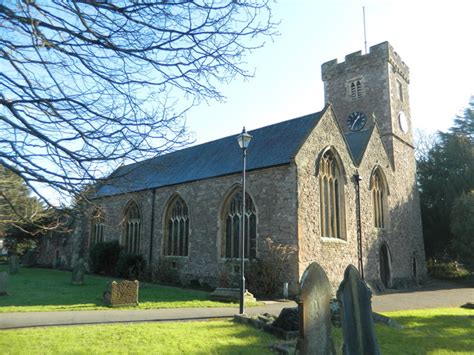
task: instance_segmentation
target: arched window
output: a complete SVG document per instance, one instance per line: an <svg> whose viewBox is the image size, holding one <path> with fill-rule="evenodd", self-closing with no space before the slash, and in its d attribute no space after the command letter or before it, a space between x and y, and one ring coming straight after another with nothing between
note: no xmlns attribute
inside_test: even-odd
<svg viewBox="0 0 474 355"><path fill-rule="evenodd" d="M350 86L351 96L352 99L356 99L357 97L356 87L356 83L355 82L351 82Z"/></svg>
<svg viewBox="0 0 474 355"><path fill-rule="evenodd" d="M225 232L222 245L222 255L226 258L239 258L239 245L241 234L241 230L242 220L244 219L245 231L245 258L256 258L256 238L257 216L255 206L250 196L246 193L246 199L245 218L242 217L242 192L240 191L233 195L227 204L224 212L225 228Z"/></svg>
<svg viewBox="0 0 474 355"><path fill-rule="evenodd" d="M178 197L172 201L168 208L166 220L166 227L165 248L164 246L165 255L172 256L188 256L190 226L188 209L186 203L182 198Z"/></svg>
<svg viewBox="0 0 474 355"><path fill-rule="evenodd" d="M362 85L360 81L358 79L356 83L357 93L357 98L361 98L362 96Z"/></svg>
<svg viewBox="0 0 474 355"><path fill-rule="evenodd" d="M333 151L329 150L321 157L319 168L320 202L321 236L329 238L344 238L344 215L343 192L343 184L341 176L341 171Z"/></svg>
<svg viewBox="0 0 474 355"><path fill-rule="evenodd" d="M125 211L124 227L123 234L122 244L125 248L128 253L137 254L140 252L140 247L141 225L141 216L140 212L136 203L132 202L128 206Z"/></svg>
<svg viewBox="0 0 474 355"><path fill-rule="evenodd" d="M362 98L363 94L363 90L362 83L360 79L356 79L349 82L349 84L350 96L352 100L354 100Z"/></svg>
<svg viewBox="0 0 474 355"><path fill-rule="evenodd" d="M96 209L93 214L92 218L91 229L91 237L90 242L91 240L91 246L104 241L105 222L105 218L103 213L100 209Z"/></svg>
<svg viewBox="0 0 474 355"><path fill-rule="evenodd" d="M380 169L376 169L372 175L371 180L372 198L373 206L374 226L377 228L385 228L386 222L386 203L387 190Z"/></svg>

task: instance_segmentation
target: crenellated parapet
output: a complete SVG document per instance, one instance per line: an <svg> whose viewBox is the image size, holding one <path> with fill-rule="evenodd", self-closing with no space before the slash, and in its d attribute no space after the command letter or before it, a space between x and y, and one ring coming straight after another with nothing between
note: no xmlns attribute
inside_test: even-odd
<svg viewBox="0 0 474 355"><path fill-rule="evenodd" d="M408 84L409 82L409 67L403 62L398 54L388 42L384 42L370 47L369 53L363 55L361 51L354 52L345 56L345 61L340 63L335 59L322 64L321 68L322 74L322 80L326 81L340 75L345 72L355 72L357 68L375 65L379 65L384 62L390 63L392 72L399 74Z"/></svg>

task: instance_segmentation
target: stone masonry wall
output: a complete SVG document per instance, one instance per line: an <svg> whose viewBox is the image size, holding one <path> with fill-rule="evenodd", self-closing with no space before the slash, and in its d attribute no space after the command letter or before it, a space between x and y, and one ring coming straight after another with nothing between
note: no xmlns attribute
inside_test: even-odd
<svg viewBox="0 0 474 355"><path fill-rule="evenodd" d="M408 92L409 76L409 69L387 41L371 47L368 54L362 55L360 51L347 55L344 62L340 63L335 59L322 65L322 78L324 82L325 102L333 104L334 110L344 132L350 131L346 124L346 120L350 113L356 111L364 112L368 116L370 121L375 117L387 151L393 163L393 142L391 134L402 135L398 122L398 114L402 109L410 121L410 113ZM362 80L363 96L354 100L350 94L349 83L356 79ZM398 100L398 81L403 87L404 97L403 101ZM410 135L404 135L406 140L412 145L412 139ZM368 121L368 125L373 123Z"/></svg>
<svg viewBox="0 0 474 355"><path fill-rule="evenodd" d="M347 56L345 62L331 61L322 65L326 101L332 103L300 149L292 164L248 172L248 191L257 209L257 256L265 257L264 240L270 236L275 242L298 247L298 255L287 275L291 291L296 291L301 274L311 262L316 261L324 268L334 288L338 285L348 264L358 265L358 255L355 186L353 176L356 172L361 176L360 192L364 271L366 279L375 286L380 286L380 251L383 244L389 249L390 287L403 286L423 279L426 275L418 193L415 176L416 171L411 128L405 133L400 128L397 115L402 110L411 121L408 92L409 69L387 42L372 47L367 55L357 52ZM132 199L137 203L142 214L141 253L155 271L164 261L171 264L183 284L194 280L216 286L220 275L226 270L232 273L236 265L235 260L224 260L221 256L221 242L224 232L222 213L225 202L241 181L240 173L161 188L104 198L95 201L105 209L105 240L121 239L124 209ZM321 238L319 182L316 171L318 158L326 147L332 147L337 153L343 172L344 203L343 208L345 237L341 240ZM169 203L178 193L187 204L190 216L190 232L189 257L162 256L166 209ZM375 117L375 122L368 122L367 127L374 129L360 165L353 161L344 137L347 116L353 111L360 111ZM383 172L388 188L386 219L385 228L375 228L370 178L376 166ZM350 96L347 83L358 78L363 82L364 95L354 101ZM403 86L403 101L399 96L399 81ZM252 159L250 146L248 160ZM90 225L84 230L90 234Z"/></svg>
<svg viewBox="0 0 474 355"><path fill-rule="evenodd" d="M401 287L421 281L426 275L424 250L421 226L421 220L418 193L415 182L415 172L414 161L410 156L414 152L406 151L399 151L400 145L394 145L396 161L401 164L397 169L391 166L384 149L380 136L376 129L367 148L362 162L359 167L359 172L362 178L361 185L361 202L364 248L364 268L366 272L366 279L374 285L380 285L380 249L383 243L386 244L390 253L389 257L391 274L390 287ZM374 226L372 195L369 188L371 175L375 166L381 169L386 179L389 194L387 198L388 208L385 215L385 228L381 229ZM417 267L417 277L413 273L413 260L415 256Z"/></svg>
<svg viewBox="0 0 474 355"><path fill-rule="evenodd" d="M66 234L64 235L51 231L39 239L37 250L38 254L37 262L39 266L70 270L72 267L72 245L70 235Z"/></svg>
<svg viewBox="0 0 474 355"><path fill-rule="evenodd" d="M357 266L357 241L355 231L355 191L351 178L355 168L342 135L333 114L330 108L319 122L316 128L307 139L295 158L298 172L298 219L299 259L299 273L300 277L308 265L314 261L318 262L326 272L331 283L335 289L343 277L344 270L349 263ZM346 231L345 239L321 238L319 181L316 171L318 158L324 149L331 146L339 156L342 164L344 179L344 207L345 223L342 229Z"/></svg>
<svg viewBox="0 0 474 355"><path fill-rule="evenodd" d="M316 128L308 138L295 159L298 170L298 210L299 270L300 276L309 263L316 261L324 268L335 289L343 277L343 272L348 264L358 265L357 223L356 216L356 198L353 174L357 171L361 177L360 188L361 218L363 249L363 258L365 278L374 286L381 287L380 276L380 249L383 243L387 244L390 254L390 287L404 286L416 282L413 272L413 258L416 257L418 281L425 276L423 240L422 240L418 196L413 177L409 180L405 174L395 170L391 165L377 128L373 132L361 164L357 166L353 163L342 136L333 133L338 130L336 119L329 109ZM345 175L344 192L345 240L321 238L319 182L316 172L318 158L323 150L331 146L339 155ZM386 224L384 229L374 227L374 213L370 183L370 178L376 166L383 172L390 193L387 198ZM407 152L400 152L401 156L408 157L401 164L413 173L414 169L408 169L411 160Z"/></svg>
<svg viewBox="0 0 474 355"><path fill-rule="evenodd" d="M409 100L409 71L408 67L387 41L371 47L368 54L362 55L360 51L347 55L343 63L333 60L322 65L322 76L325 87L325 100L332 103L337 118L344 132L350 131L345 121L351 112L358 111L366 113L369 118L366 127L377 126L361 163L357 168L362 179L361 186L361 207L363 231L365 247L367 277L378 283L380 272L379 268L380 262L379 257L380 245L385 242L390 251L391 279L391 286L402 285L414 280L414 259L416 264L417 279L421 279L426 275L418 193L416 185L416 171ZM388 226L383 229L374 229L373 224L371 194L368 188L372 171L378 163L385 175L390 192L388 199ZM363 87L363 96L355 99L350 95L349 83L356 79L361 80ZM401 129L399 117L401 111L406 116L409 124L407 133ZM400 85L403 92L400 96ZM383 158L389 156L389 161Z"/></svg>
<svg viewBox="0 0 474 355"><path fill-rule="evenodd" d="M221 216L226 199L240 186L241 178L240 174L231 175L160 188L155 191L151 190L104 198L97 201L104 208L106 221L105 240L119 239L122 233L122 222L124 210L131 199L139 205L143 220L141 235L141 253L154 269L158 268L163 260L170 262L176 269L182 282L187 283L194 280L216 286L218 277L224 269L232 271L235 261L224 260L221 256L221 242L224 231L224 225ZM296 246L296 184L295 169L292 164L277 167L247 172L247 191L252 198L257 210L257 256L264 257L264 239L270 236L275 242ZM162 256L163 233L166 228L164 220L168 203L178 193L188 205L190 217L189 257ZM291 288L296 290L297 272L296 266L288 271L288 281L292 281ZM155 196L154 223L153 233L151 232L152 204L153 193ZM151 261L150 257L150 238L152 238ZM252 159L250 148L248 158Z"/></svg>

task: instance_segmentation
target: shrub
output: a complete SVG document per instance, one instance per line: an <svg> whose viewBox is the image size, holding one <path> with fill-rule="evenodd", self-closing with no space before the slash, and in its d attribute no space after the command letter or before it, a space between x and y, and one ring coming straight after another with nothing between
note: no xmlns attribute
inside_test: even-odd
<svg viewBox="0 0 474 355"><path fill-rule="evenodd" d="M173 262L168 260L161 260L159 264L157 269L155 269L153 279L161 283L174 286L182 286L181 280L177 268L173 266Z"/></svg>
<svg viewBox="0 0 474 355"><path fill-rule="evenodd" d="M113 275L115 272L117 263L119 259L120 255L122 249L118 241L111 241L107 242L101 242L96 244L91 248L90 253L90 268L93 273L100 273L108 275Z"/></svg>
<svg viewBox="0 0 474 355"><path fill-rule="evenodd" d="M296 247L288 245L275 243L270 237L265 239L266 252L264 251L265 257L257 259L249 263L245 273L246 285L250 292L258 296L272 296L277 294L282 288L285 281L286 272L289 266L289 260L296 251Z"/></svg>
<svg viewBox="0 0 474 355"><path fill-rule="evenodd" d="M467 278L470 274L468 270L467 270L460 264L456 261L446 261L442 262L434 259L428 259L427 265L428 273L433 277L439 279L445 279L449 280Z"/></svg>
<svg viewBox="0 0 474 355"><path fill-rule="evenodd" d="M116 270L118 276L128 279L133 279L133 280L142 278L145 270L146 262L143 256L135 254L126 253L122 253L119 258L117 263Z"/></svg>
<svg viewBox="0 0 474 355"><path fill-rule="evenodd" d="M232 281L234 281L232 276L227 267L225 267L218 273L217 280L217 286L221 288L229 288L235 285L236 283Z"/></svg>

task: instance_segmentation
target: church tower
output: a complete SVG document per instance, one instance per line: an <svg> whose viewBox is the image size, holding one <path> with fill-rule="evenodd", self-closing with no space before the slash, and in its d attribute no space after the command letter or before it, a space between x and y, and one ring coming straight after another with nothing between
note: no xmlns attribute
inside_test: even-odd
<svg viewBox="0 0 474 355"><path fill-rule="evenodd" d="M360 51L347 55L344 62L338 63L337 59L322 64L322 78L324 82L325 96L325 102L332 104L337 117L345 133L361 131L370 127L376 121L381 133L382 139L393 166L397 165L397 154L401 153L408 154L414 157L414 147L410 111L408 87L409 83L409 69L387 41L371 47L368 54L362 55Z"/></svg>
<svg viewBox="0 0 474 355"><path fill-rule="evenodd" d="M363 171L359 165L359 172L365 187L362 191L362 225L364 238L369 248L363 252L368 256L366 263L366 276L373 280L381 280L386 287L404 284L408 279L417 280L420 274L424 276L424 252L418 191L416 183L416 166L409 98L409 71L408 67L387 41L371 47L369 53L364 55L359 51L346 56L344 62L333 60L322 65L322 75L325 91L325 101L332 104L335 114L348 140L357 141L367 137L367 131L376 124L390 163L380 167L386 176L387 197L386 202L387 212L383 227L375 226L370 217L364 218L373 214L370 186L373 170L379 163L377 159L371 160L370 154L363 163Z"/></svg>

